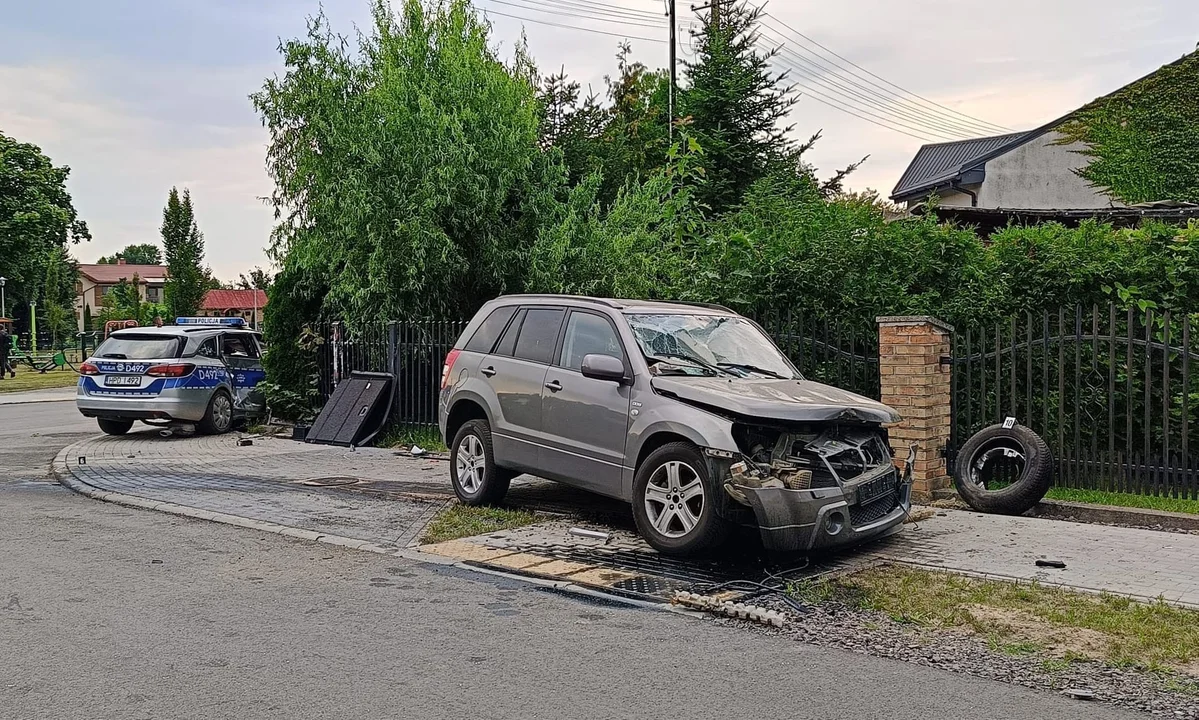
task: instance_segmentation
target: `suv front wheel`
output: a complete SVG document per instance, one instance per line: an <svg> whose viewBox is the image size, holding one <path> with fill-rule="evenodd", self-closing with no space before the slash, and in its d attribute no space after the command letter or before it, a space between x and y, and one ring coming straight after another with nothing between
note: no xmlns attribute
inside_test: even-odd
<svg viewBox="0 0 1199 720"><path fill-rule="evenodd" d="M486 420L472 420L465 423L455 435L451 449L450 465L452 485L458 500L464 504L474 506L493 505L499 503L507 493L512 477L511 473L495 465L490 427Z"/></svg>
<svg viewBox="0 0 1199 720"><path fill-rule="evenodd" d="M708 476L707 464L699 450L692 443L674 441L652 452L637 469L633 490L633 514L640 534L655 550L668 555L689 555L721 544L727 533L727 523L717 515L713 487Z"/></svg>

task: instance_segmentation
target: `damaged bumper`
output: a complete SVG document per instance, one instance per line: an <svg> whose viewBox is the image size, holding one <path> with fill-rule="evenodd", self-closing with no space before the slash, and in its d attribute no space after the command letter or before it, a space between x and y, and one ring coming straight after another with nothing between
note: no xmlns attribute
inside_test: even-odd
<svg viewBox="0 0 1199 720"><path fill-rule="evenodd" d="M848 491L837 488L798 490L771 487L767 488L736 487L744 494L755 514L763 543L767 549L782 552L800 552L850 546L891 534L902 524L911 507L911 486L896 468L870 482L885 488L864 500L858 497L859 488Z"/></svg>

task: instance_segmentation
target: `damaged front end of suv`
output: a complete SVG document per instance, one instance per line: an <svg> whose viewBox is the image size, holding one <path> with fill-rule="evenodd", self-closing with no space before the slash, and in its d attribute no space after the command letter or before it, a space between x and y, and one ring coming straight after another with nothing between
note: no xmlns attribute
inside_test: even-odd
<svg viewBox="0 0 1199 720"><path fill-rule="evenodd" d="M735 423L732 431L744 457L722 468L723 488L732 500L752 509L765 547L778 551L805 551L854 544L886 534L900 525L910 509L910 457L902 474L893 462L885 430L881 426L839 423L799 423L785 427Z"/></svg>
<svg viewBox="0 0 1199 720"><path fill-rule="evenodd" d="M664 378L654 379L658 391L727 419L735 451L707 448L708 473L728 497L723 514L729 519L746 521L751 513L766 549L783 552L800 552L849 546L890 534L901 526L911 507L911 469L915 448L910 449L902 469L895 464L885 425L901 419L893 409L864 397L804 379L748 382L706 378L680 382Z"/></svg>

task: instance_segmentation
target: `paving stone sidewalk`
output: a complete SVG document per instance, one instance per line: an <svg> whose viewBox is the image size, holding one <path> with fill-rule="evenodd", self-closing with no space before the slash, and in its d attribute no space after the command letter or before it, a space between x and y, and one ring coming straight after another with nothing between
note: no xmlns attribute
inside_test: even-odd
<svg viewBox="0 0 1199 720"><path fill-rule="evenodd" d="M66 469L77 480L98 489L359 539L390 547L415 546L426 522L452 498L445 461L402 457L394 451L370 448L350 449L311 445L273 438L255 438L253 446L239 447L236 436L159 438L155 432L136 432L124 437L99 437L75 444L65 451ZM1028 580L1149 599L1159 598L1199 608L1199 536L1022 517L1014 518L947 509L855 554L855 561L892 560L980 575ZM552 510L575 511L612 526L623 537L630 531L627 506L526 476L514 482L511 497L516 504ZM1065 561L1065 570L1036 567L1038 557Z"/></svg>

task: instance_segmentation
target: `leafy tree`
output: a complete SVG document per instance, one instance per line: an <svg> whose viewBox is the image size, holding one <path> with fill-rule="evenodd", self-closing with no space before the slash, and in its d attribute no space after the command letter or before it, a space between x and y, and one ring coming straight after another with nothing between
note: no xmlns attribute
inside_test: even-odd
<svg viewBox="0 0 1199 720"><path fill-rule="evenodd" d="M269 272L259 267L254 267L250 272L248 276L240 273L239 278L235 288L247 290L254 289L260 289L265 290L269 289L273 279Z"/></svg>
<svg viewBox="0 0 1199 720"><path fill-rule="evenodd" d="M62 348L68 338L73 338L77 326L74 308L76 283L78 278L78 265L60 248L52 248L46 260L46 273L44 281L43 303L46 319L46 326L52 337L52 347Z"/></svg>
<svg viewBox="0 0 1199 720"><path fill-rule="evenodd" d="M131 265L158 265L162 263L162 252L158 246L150 243L128 245L122 250L111 256L105 256L98 259L97 264L117 264L121 259Z"/></svg>
<svg viewBox="0 0 1199 720"><path fill-rule="evenodd" d="M53 249L65 250L68 244L91 239L86 223L79 219L65 186L70 170L66 166L58 167L34 145L19 142L0 132L0 275L6 278L5 294L11 306L35 300L41 295Z"/></svg>
<svg viewBox="0 0 1199 720"><path fill-rule="evenodd" d="M1060 129L1066 142L1080 141L1088 145L1083 154L1091 158L1090 163L1079 171L1079 175L1128 203L1172 200L1199 203L1199 100L1199 50L1114 93L1099 99L1079 110Z"/></svg>
<svg viewBox="0 0 1199 720"><path fill-rule="evenodd" d="M203 266L204 250L203 237L197 226L189 190L185 189L181 195L174 186L170 192L163 213L161 232L168 275L164 288L166 305L172 317L195 315L211 283L209 274Z"/></svg>
<svg viewBox="0 0 1199 720"><path fill-rule="evenodd" d="M704 150L707 160L705 185L699 192L700 200L718 214L737 205L753 183L767 175L774 167L796 161L795 147L786 137L792 128L779 126L798 100L793 88L787 84L787 73L775 74L768 65L777 50L765 52L758 49L757 24L763 9L750 7L744 0L721 2L719 15L709 11L701 15L702 29L697 37L696 60L685 62L685 74L690 86L680 94L680 105L689 122L689 129Z"/></svg>
<svg viewBox="0 0 1199 720"><path fill-rule="evenodd" d="M540 215L562 183L562 171L539 147L540 114L531 69L520 47L512 67L504 66L489 45L488 27L463 0L426 7L417 0L404 0L397 18L383 0L372 5L373 27L361 37L357 54L329 30L323 15L310 19L308 37L281 45L287 74L269 80L252 98L271 134L267 168L277 183L273 199L279 218L270 254L282 265L280 278L297 272L318 282L324 312L353 322L384 316L458 316L469 313L485 298L523 286L524 256ZM286 306L271 304L266 313L283 312Z"/></svg>
<svg viewBox="0 0 1199 720"><path fill-rule="evenodd" d="M123 279L113 286L104 297L99 319L100 325L111 320L135 320L142 326L152 326L155 317L169 317L168 305L142 301L139 290L140 280L135 274L131 280Z"/></svg>

